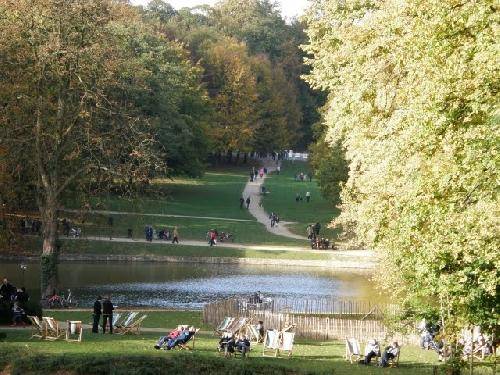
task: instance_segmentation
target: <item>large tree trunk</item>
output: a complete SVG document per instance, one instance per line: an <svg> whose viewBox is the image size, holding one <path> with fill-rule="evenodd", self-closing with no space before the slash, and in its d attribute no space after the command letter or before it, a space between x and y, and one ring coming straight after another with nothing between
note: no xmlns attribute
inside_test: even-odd
<svg viewBox="0 0 500 375"><path fill-rule="evenodd" d="M235 163L233 164L238 165L240 158L240 151L237 151L236 157L235 159Z"/></svg>
<svg viewBox="0 0 500 375"><path fill-rule="evenodd" d="M227 164L231 164L232 160L233 152L231 149L229 149L226 156L227 158L226 162Z"/></svg>
<svg viewBox="0 0 500 375"><path fill-rule="evenodd" d="M45 206L41 208L41 215L43 227L43 240L41 262L41 291L42 299L53 295L54 291L57 289L58 279L58 257L59 253L57 233L57 205L55 199L47 199Z"/></svg>
<svg viewBox="0 0 500 375"><path fill-rule="evenodd" d="M248 154L246 151L244 154L243 164L247 164L248 158Z"/></svg>

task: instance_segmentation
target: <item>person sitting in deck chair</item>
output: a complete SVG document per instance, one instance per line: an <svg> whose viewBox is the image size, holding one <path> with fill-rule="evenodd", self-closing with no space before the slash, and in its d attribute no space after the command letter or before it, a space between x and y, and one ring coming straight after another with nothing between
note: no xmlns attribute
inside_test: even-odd
<svg viewBox="0 0 500 375"><path fill-rule="evenodd" d="M183 330L176 339L172 340L170 340L167 344L166 350L170 350L174 348L179 345L186 344L196 332L195 328L191 326L189 329Z"/></svg>
<svg viewBox="0 0 500 375"><path fill-rule="evenodd" d="M172 342L180 335L181 331L182 330L176 329L172 330L167 336L161 336L154 348L158 350L162 348L162 347L170 342Z"/></svg>
<svg viewBox="0 0 500 375"><path fill-rule="evenodd" d="M250 350L250 342L247 337L243 335L239 335L239 336L234 346L236 350L242 354L242 357L246 357L247 354Z"/></svg>
<svg viewBox="0 0 500 375"><path fill-rule="evenodd" d="M361 364L368 365L370 364L373 357L381 356L380 355L380 349L379 344L376 339L372 339L367 342L367 344L365 348L365 358L359 361L360 363Z"/></svg>
<svg viewBox="0 0 500 375"><path fill-rule="evenodd" d="M230 353L234 353L235 339L234 341L233 335L229 332L225 332L222 336L219 342L218 351L220 352L224 352L225 354L226 355Z"/></svg>
<svg viewBox="0 0 500 375"><path fill-rule="evenodd" d="M380 366L383 367L388 367L389 365L389 361L392 359L396 358L399 353L400 347L399 349L399 345L397 341L394 341L390 346L386 347L385 351L384 351L380 360Z"/></svg>
<svg viewBox="0 0 500 375"><path fill-rule="evenodd" d="M18 302L16 300L12 309L13 313L12 326L15 326L19 324L25 325L24 318L25 320L26 315L25 311L21 308Z"/></svg>

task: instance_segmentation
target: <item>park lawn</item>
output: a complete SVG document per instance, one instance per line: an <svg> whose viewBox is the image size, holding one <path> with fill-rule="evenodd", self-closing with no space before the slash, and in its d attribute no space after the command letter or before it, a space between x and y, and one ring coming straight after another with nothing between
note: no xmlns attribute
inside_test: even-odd
<svg viewBox="0 0 500 375"><path fill-rule="evenodd" d="M368 374L403 374L414 375L433 374L434 366L438 366L435 353L411 346L403 347L399 368L383 369L373 366L367 367L346 362L343 357L345 349L344 344L338 341L318 342L307 340L296 340L293 356L289 358L263 358L261 355L262 345L254 346L249 358L245 360L238 358L225 359L219 356L216 351L218 339L212 334L201 332L197 337L194 350L189 352L176 350L170 351L154 350L153 346L160 334L156 333L144 333L139 336L128 336L93 334L86 329L81 343L51 342L34 339L30 340L29 330L3 330L7 335L0 352L0 368L7 367L12 374L45 374L49 373L100 374L106 373L121 374L164 374L168 373L191 374L321 374L347 375Z"/></svg>
<svg viewBox="0 0 500 375"><path fill-rule="evenodd" d="M330 254L313 253L296 251L276 250L268 251L264 250L242 249L221 247L199 246L184 246L173 245L169 243L121 243L115 242L84 240L63 240L61 250L63 254L79 254L120 255L147 255L170 256L203 257L221 257L244 258L279 259L314 260L327 260L331 259Z"/></svg>
<svg viewBox="0 0 500 375"><path fill-rule="evenodd" d="M239 219L253 219L248 211L239 209L239 199L247 181L250 166L238 168L233 168L226 170L216 170L210 171L200 178L178 178L170 179L166 178L153 180L149 189L152 192L145 192L132 198L126 198L111 194L105 194L90 198L91 206L96 209L115 211L200 216L221 217ZM66 208L79 208L78 202L70 201L65 202Z"/></svg>
<svg viewBox="0 0 500 375"><path fill-rule="evenodd" d="M154 311L135 309L134 310L147 315L147 318L143 322L142 327L147 328L162 328L166 332L173 329L179 325L184 324L191 325L201 329L203 331L212 331L214 328L202 322L202 311L198 311L188 310L184 311L180 310L158 311ZM88 310L44 310L44 316L49 316L53 317L57 320L63 322L67 320L79 320L86 324L92 324L92 312L89 308ZM124 313L132 310L125 310L117 309L114 313Z"/></svg>
<svg viewBox="0 0 500 375"><path fill-rule="evenodd" d="M263 202L266 212L276 212L282 220L295 223L288 226L291 231L300 235L306 235L306 228L308 224L313 224L317 222L321 223L321 229L320 236L332 239L337 237L338 231L326 227L339 212L332 204L322 197L320 189L315 180L295 181L294 176L302 172L309 175L311 170L307 162L299 161L291 161L287 160L282 162L280 175L275 172L267 176L264 184L266 188L270 193L264 197ZM311 200L308 204L305 199L305 195L308 190L311 194ZM297 203L295 199L297 193L302 195L303 201Z"/></svg>
<svg viewBox="0 0 500 375"><path fill-rule="evenodd" d="M149 216L130 215L87 215L83 224L76 221L76 225L82 228L83 235L95 236L107 236L110 234L117 237L126 237L128 228L132 229L133 238L144 238L144 229L146 225L151 225L157 230L168 227L171 231L175 225L178 228L180 242L184 239L203 241L205 240L207 231L211 229L216 229L220 232L230 233L234 235L235 242L245 244L295 245L305 245L304 241L284 237L273 234L267 231L264 225L253 219L245 222L219 220L215 219L184 218L174 217ZM107 225L109 216L113 216L113 228ZM74 214L69 213L67 217L75 217Z"/></svg>

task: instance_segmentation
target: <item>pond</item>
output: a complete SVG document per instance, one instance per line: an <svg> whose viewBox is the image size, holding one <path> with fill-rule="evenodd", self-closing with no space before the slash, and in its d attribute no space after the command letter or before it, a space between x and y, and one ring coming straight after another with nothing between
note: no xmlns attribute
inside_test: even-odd
<svg viewBox="0 0 500 375"><path fill-rule="evenodd" d="M380 301L380 296L375 290L369 274L312 268L240 265L224 265L189 263L109 262L65 262L59 266L59 279L62 289L70 288L80 307L91 307L97 295L111 295L113 303L119 307L140 307L186 309L202 309L204 304L219 299L231 297L247 297L258 290L268 297L304 298L329 297L376 301ZM1 262L0 267L0 275L5 275L18 287L24 283L30 295L36 299L39 294L40 267L38 263L28 263L24 276L18 262Z"/></svg>

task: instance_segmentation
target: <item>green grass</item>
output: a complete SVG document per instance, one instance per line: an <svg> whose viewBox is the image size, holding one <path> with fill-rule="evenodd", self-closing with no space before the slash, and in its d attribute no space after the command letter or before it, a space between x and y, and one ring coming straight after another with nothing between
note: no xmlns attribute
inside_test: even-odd
<svg viewBox="0 0 500 375"><path fill-rule="evenodd" d="M296 222L288 227L292 232L306 236L306 228L308 224L320 223L322 228L320 233L321 237L336 238L336 231L327 227L333 218L338 215L338 210L329 202L322 197L320 190L314 179L310 182L308 181L295 181L294 176L302 172L309 175L310 168L306 162L298 161L283 161L280 174L273 173L266 178L265 185L270 192L262 201L267 213L273 211L277 213L283 221ZM303 196L304 200L297 203L295 199L297 192ZM305 199L305 195L308 190L311 194L311 200L308 204Z"/></svg>
<svg viewBox="0 0 500 375"><path fill-rule="evenodd" d="M189 178L161 179L153 180L150 193L146 193L132 199L123 198L109 194L91 198L91 203L94 208L116 211L121 211L199 216L225 217L239 219L253 219L247 210L239 210L239 199L248 178L248 171L251 167L241 167L207 172L203 177L194 179ZM70 202L66 202L67 207L78 207Z"/></svg>
<svg viewBox="0 0 500 375"><path fill-rule="evenodd" d="M195 350L190 352L154 350L153 346L159 335L158 333L145 333L139 336L128 336L93 334L85 330L82 343L51 342L34 339L29 341L29 331L6 331L7 337L0 352L0 365L7 366L13 374L38 374L70 372L80 374L100 374L104 373L125 374L164 374L169 373L230 374L332 374L336 375L377 374L432 374L434 366L438 365L435 353L421 350L415 347L403 347L399 368L387 369L350 364L344 360L344 344L340 342L317 342L306 340L297 340L292 358L262 358L261 353L261 345L254 346L249 359L245 360L237 358L225 359L216 354L217 338L210 334L201 334L197 336Z"/></svg>
<svg viewBox="0 0 500 375"><path fill-rule="evenodd" d="M231 248L190 246L180 246L168 244L148 243L125 243L79 240L64 240L61 248L62 254L89 254L110 255L114 254L127 255L150 255L173 256L200 257L222 257L245 258L284 259L307 260L330 260L332 255L328 254L302 252L279 250L270 251L262 250L247 250Z"/></svg>

